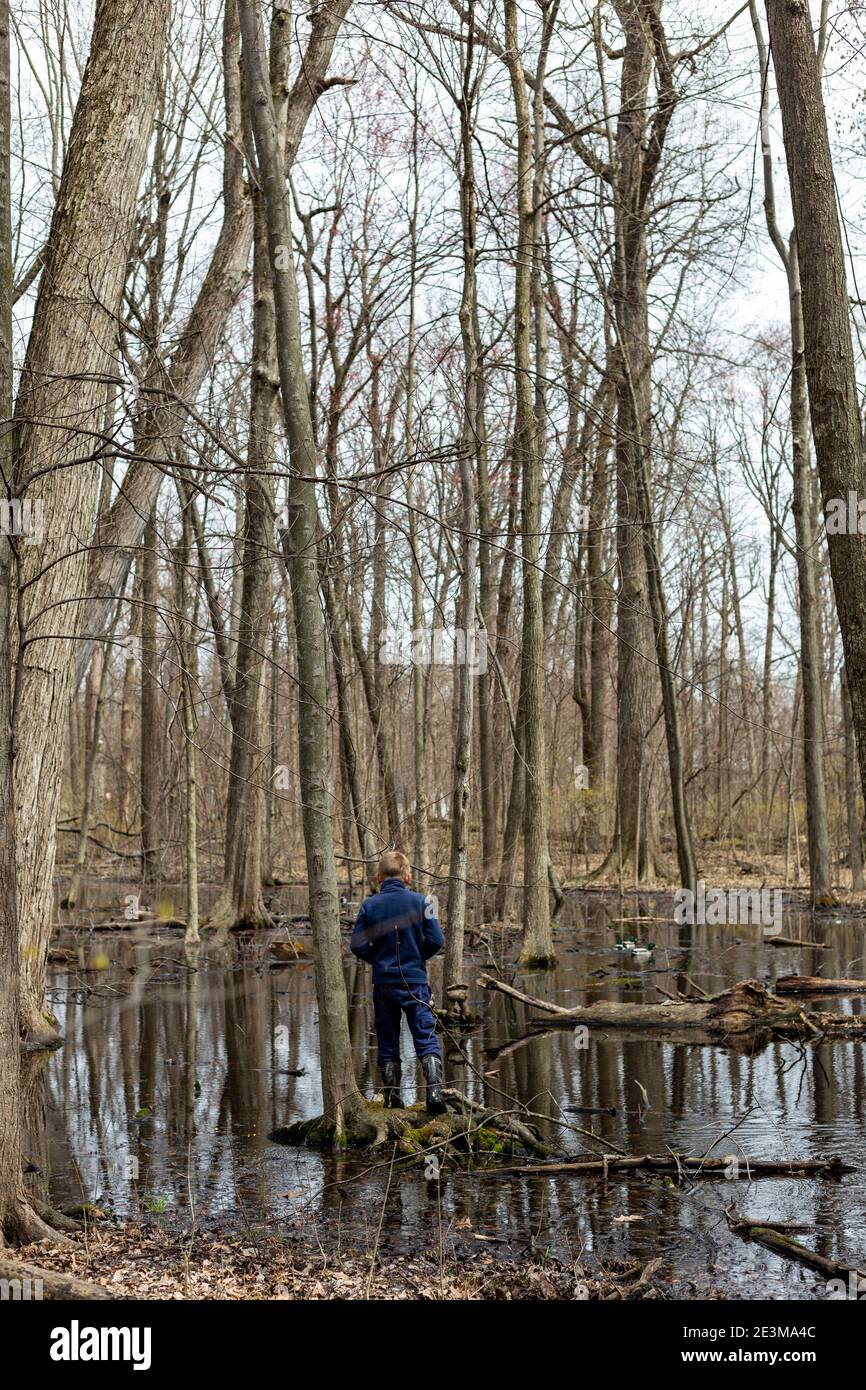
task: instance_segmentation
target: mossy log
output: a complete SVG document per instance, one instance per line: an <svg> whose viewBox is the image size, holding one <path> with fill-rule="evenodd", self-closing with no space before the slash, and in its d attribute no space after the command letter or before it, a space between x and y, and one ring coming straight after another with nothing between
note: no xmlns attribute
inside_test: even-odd
<svg viewBox="0 0 866 1390"><path fill-rule="evenodd" d="M542 1141L536 1129L517 1113L507 1113L488 1109L447 1087L444 1093L448 1109L444 1115L430 1116L422 1102L409 1107L386 1109L381 1103L367 1102L362 1112L345 1117L346 1138L349 1148L374 1150L396 1145L398 1154L407 1160L435 1152L442 1159L459 1161L482 1156L549 1156L553 1150ZM274 1142L326 1149L333 1146L335 1134L333 1122L323 1115L274 1129L268 1137Z"/></svg>
<svg viewBox="0 0 866 1390"><path fill-rule="evenodd" d="M752 1217L738 1217L730 1206L725 1213L731 1230L746 1240L759 1244L782 1258L792 1260L829 1277L854 1276L856 1289L866 1288L866 1273L861 1269L856 1269L843 1259L828 1258L807 1247L773 1226L771 1222L763 1223Z"/></svg>
<svg viewBox="0 0 866 1390"><path fill-rule="evenodd" d="M804 1010L800 1004L777 997L755 980L741 981L721 993L698 1001L674 1000L651 1004L600 1000L591 1005L568 1009L528 995L484 974L477 981L484 988L502 992L550 1015L539 1022L545 1026L568 1027L583 1026L657 1032L667 1034L694 1031L710 1041L722 1044L731 1039L751 1037L846 1038L866 1035L866 1017L850 1017Z"/></svg>

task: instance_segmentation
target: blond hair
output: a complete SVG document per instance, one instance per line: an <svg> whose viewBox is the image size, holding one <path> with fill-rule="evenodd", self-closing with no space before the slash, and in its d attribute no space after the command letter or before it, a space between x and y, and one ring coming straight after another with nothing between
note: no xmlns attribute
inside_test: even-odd
<svg viewBox="0 0 866 1390"><path fill-rule="evenodd" d="M379 880L395 877L406 878L410 873L410 863L408 857L400 851L392 850L384 852L379 861L377 871L377 876Z"/></svg>

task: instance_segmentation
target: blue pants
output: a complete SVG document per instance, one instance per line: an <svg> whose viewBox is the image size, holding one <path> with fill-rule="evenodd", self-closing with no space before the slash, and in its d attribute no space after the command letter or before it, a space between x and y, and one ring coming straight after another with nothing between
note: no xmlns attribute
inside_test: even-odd
<svg viewBox="0 0 866 1390"><path fill-rule="evenodd" d="M421 1059L429 1055L441 1056L441 1049L436 1035L434 1015L429 1007L431 992L428 984L412 985L408 987L374 984L373 989L374 1018L377 1037L379 1063L400 1059L400 1035L401 1015L405 1013L413 1040L417 1057Z"/></svg>

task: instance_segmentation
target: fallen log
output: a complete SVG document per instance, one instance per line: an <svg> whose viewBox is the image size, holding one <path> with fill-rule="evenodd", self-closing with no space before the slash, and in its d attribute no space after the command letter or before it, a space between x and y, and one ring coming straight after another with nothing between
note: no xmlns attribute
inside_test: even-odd
<svg viewBox="0 0 866 1390"><path fill-rule="evenodd" d="M53 929L59 931L88 933L99 932L134 931L141 927L158 927L181 930L185 930L186 924L184 920L174 917L145 916L131 919L111 919L100 921L76 922L55 924Z"/></svg>
<svg viewBox="0 0 866 1390"><path fill-rule="evenodd" d="M826 949L826 943L779 936L766 937L767 944L779 947L807 947L813 949Z"/></svg>
<svg viewBox="0 0 866 1390"><path fill-rule="evenodd" d="M757 980L741 981L725 991L698 1001L673 1000L651 1004L601 1000L590 1005L568 1009L525 994L487 975L481 975L476 982L483 988L501 992L549 1015L545 1020L528 1020L549 1027L589 1027L682 1034L687 1040L693 1029L696 1041L704 1037L709 1041L722 1044L731 1039L804 1038L841 1039L866 1035L866 1017L852 1017L804 1010L802 1006L771 994Z"/></svg>
<svg viewBox="0 0 866 1390"><path fill-rule="evenodd" d="M112 1296L103 1286L68 1275L12 1259L0 1259L0 1279L5 1280L6 1297L17 1302L17 1297L24 1301L45 1299L70 1301L83 1300L110 1300Z"/></svg>
<svg viewBox="0 0 866 1390"><path fill-rule="evenodd" d="M717 1158L671 1155L629 1155L556 1162L530 1163L482 1171L499 1176L513 1174L555 1175L562 1174L585 1175L626 1173L648 1171L693 1177L730 1177L732 1157ZM756 1177L798 1177L815 1176L838 1177L857 1170L836 1156L827 1159L755 1160L737 1156L738 1172L746 1180Z"/></svg>
<svg viewBox="0 0 866 1390"><path fill-rule="evenodd" d="M725 1213L730 1229L746 1240L759 1244L783 1258L795 1261L829 1277L852 1276L856 1279L856 1287L866 1287L866 1273L841 1260L827 1258L805 1246L769 1223L756 1223L754 1219L749 1217L738 1218L731 1207Z"/></svg>
<svg viewBox="0 0 866 1390"><path fill-rule="evenodd" d="M861 979L829 978L814 976L785 976L777 979L775 989L776 995L819 994L850 994L866 992L866 980Z"/></svg>
<svg viewBox="0 0 866 1390"><path fill-rule="evenodd" d="M485 974L481 974L477 978L476 983L483 988L494 990L533 1007L541 1007L545 1012L570 1017L573 1011L550 1002L542 1000L524 993L514 987Z"/></svg>

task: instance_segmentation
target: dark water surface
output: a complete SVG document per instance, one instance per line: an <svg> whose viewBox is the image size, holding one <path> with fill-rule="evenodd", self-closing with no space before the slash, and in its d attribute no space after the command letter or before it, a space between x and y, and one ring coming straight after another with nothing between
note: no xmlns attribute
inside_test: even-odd
<svg viewBox="0 0 866 1390"><path fill-rule="evenodd" d="M282 963L274 938L309 940L306 926L297 925L231 940L223 951L205 944L195 970L189 970L178 933L146 927L124 932L63 930L55 945L77 950L75 959L51 964L50 997L67 1042L44 1066L44 1126L34 1116L31 1156L58 1203L92 1200L120 1216L241 1228L247 1223L301 1224L353 1242L372 1240L381 1221L381 1246L393 1250L465 1250L480 1242L507 1255L530 1247L594 1261L661 1257L675 1297L716 1290L736 1298L825 1298L826 1279L734 1237L726 1227L725 1206L762 1219L803 1222L798 1239L822 1254L866 1265L866 1203L864 1043L830 1043L806 1049L779 1041L758 1052L593 1032L583 1049L571 1029L530 1031L526 1005L473 987L471 999L483 1016L477 1030L446 1046L448 1078L472 1097L494 1106L511 1094L542 1114L599 1134L626 1152L732 1155L739 1159L739 1179L697 1181L683 1187L646 1175L620 1179L449 1173L439 1193L418 1167L389 1169L385 1159L335 1158L278 1146L267 1139L272 1128L320 1111L315 989L311 965ZM784 934L826 942L826 950L772 947L756 927L676 927L668 902L591 894L571 898L555 928L559 967L549 974L513 974L518 934L494 929L467 957L467 981L499 962L505 977L527 992L570 1006L603 998L656 1003L655 981L668 991L689 990L685 975L709 993L745 977L770 983L780 974L866 976L863 920L836 916L786 915ZM369 970L346 961L353 1045L362 1089L375 1090ZM858 1170L840 1179L747 1179L747 1159L806 1159L837 1154ZM545 1132L563 1151L600 1153L585 1136L548 1124ZM656 945L650 960L636 960L615 949L616 932ZM287 918L305 907L301 890L281 889L273 906ZM98 885L90 884L91 906L76 914L80 922L121 915L100 905ZM414 1098L415 1074L408 1035L404 1033L405 1096ZM822 999L821 1008L861 1012L866 998ZM615 1114L572 1114L567 1107L598 1108ZM648 914L654 922L617 921Z"/></svg>

